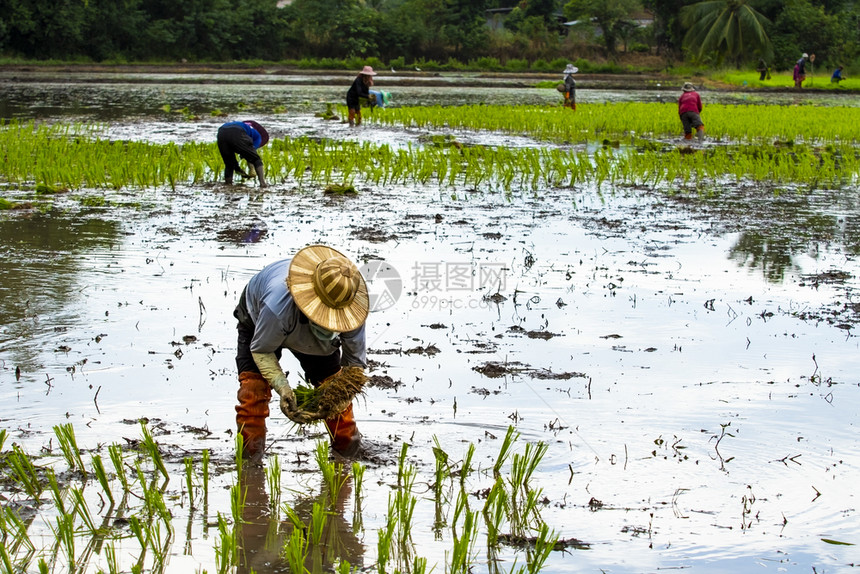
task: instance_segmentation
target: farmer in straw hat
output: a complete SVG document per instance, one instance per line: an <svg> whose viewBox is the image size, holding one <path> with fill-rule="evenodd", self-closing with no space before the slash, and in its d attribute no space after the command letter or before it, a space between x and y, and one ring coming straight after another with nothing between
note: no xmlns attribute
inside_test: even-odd
<svg viewBox="0 0 860 574"><path fill-rule="evenodd" d="M265 447L268 406L273 388L280 397L280 409L294 422L302 424L323 418L330 434L332 450L344 456L354 456L360 444L360 435L353 417L352 399L364 381L363 370L366 366L366 346L365 323L370 308L366 284L357 267L339 251L323 245L311 245L298 251L293 258L272 263L253 276L243 291L234 313L238 321L237 365L240 382L236 421L244 440L246 456L258 457ZM323 408L313 412L301 408L279 363L282 349L288 349L298 360L308 382L323 389L328 389L340 382L346 374L358 372L361 383L346 396L338 395Z"/></svg>
<svg viewBox="0 0 860 574"><path fill-rule="evenodd" d="M563 72L564 76L564 107L569 107L575 111L576 109L576 99L575 94L576 84L573 75L578 72L578 68L569 63Z"/></svg>
<svg viewBox="0 0 860 574"><path fill-rule="evenodd" d="M703 106L700 97L692 83L686 82L682 88L683 92L678 101L680 119L682 123L685 136L684 137L688 140L692 139L692 130L697 129L697 137L700 142L704 139L704 125L700 116Z"/></svg>
<svg viewBox="0 0 860 574"><path fill-rule="evenodd" d="M357 76L346 94L346 102L348 110L348 122L350 126L361 125L361 111L360 98L366 98L371 99L370 88L373 84L373 78L376 74L371 66L366 65ZM373 96L374 101L376 96Z"/></svg>
<svg viewBox="0 0 860 574"><path fill-rule="evenodd" d="M225 165L224 175L225 183L232 185L234 172L238 173L245 178L257 176L261 187L268 187L264 176L263 163L256 150L265 145L269 139L267 131L257 121L249 120L247 121L236 121L223 124L219 129L217 135L217 145ZM236 158L237 154L247 162L250 174L243 172Z"/></svg>

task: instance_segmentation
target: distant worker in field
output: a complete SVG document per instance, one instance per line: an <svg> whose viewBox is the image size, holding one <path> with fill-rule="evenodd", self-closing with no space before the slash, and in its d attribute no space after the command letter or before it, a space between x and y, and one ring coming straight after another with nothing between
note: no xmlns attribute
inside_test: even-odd
<svg viewBox="0 0 860 574"><path fill-rule="evenodd" d="M795 88L799 89L802 88L802 84L806 78L806 64L810 56L806 53L803 53L801 58L796 62L793 72L793 76Z"/></svg>
<svg viewBox="0 0 860 574"><path fill-rule="evenodd" d="M684 137L688 140L692 139L692 132L694 128L697 132L697 137L700 143L704 137L704 125L700 116L703 106L701 99L692 83L686 82L682 88L683 92L678 101L680 119L682 123L685 136Z"/></svg>
<svg viewBox="0 0 860 574"><path fill-rule="evenodd" d="M831 83L836 83L837 85L844 79L843 75L843 71L844 67L840 65L834 71L831 77Z"/></svg>
<svg viewBox="0 0 860 574"><path fill-rule="evenodd" d="M244 443L244 454L250 458L259 458L265 448L266 426L272 389L280 396L280 409L290 419L299 425L323 419L330 435L332 451L348 458L356 454L360 445L360 435L353 416L352 399L359 392L366 379L364 372L367 363L365 324L369 310L369 297L365 281L355 264L335 249L322 245L312 245L299 250L293 257L270 264L252 277L242 293L234 311L238 332L236 361L240 385L237 395L236 422ZM288 349L298 360L308 383L319 388L319 402L312 407L299 403L280 365L282 349Z"/></svg>
<svg viewBox="0 0 860 574"><path fill-rule="evenodd" d="M236 121L223 124L219 129L217 135L217 142L218 148L225 165L224 178L226 184L232 185L234 173L237 173L244 178L257 177L261 187L267 187L262 160L256 151L268 142L269 136L265 128L255 121L249 120L247 121ZM237 154L248 163L249 174L242 170L236 158Z"/></svg>
<svg viewBox="0 0 860 574"><path fill-rule="evenodd" d="M760 74L760 81L765 81L766 79L770 79L770 74L768 65L764 59L760 59L758 65L756 69Z"/></svg>
<svg viewBox="0 0 860 574"><path fill-rule="evenodd" d="M372 103L377 96L370 94L370 87L373 86L373 78L376 74L371 66L367 65L362 70L357 76L346 94L346 102L348 110L348 122L351 127L361 124L361 98L370 99Z"/></svg>
<svg viewBox="0 0 860 574"><path fill-rule="evenodd" d="M578 72L578 68L569 63L563 72L564 76L564 107L569 107L575 111L576 109L576 97L575 93L576 87L576 83L573 76Z"/></svg>

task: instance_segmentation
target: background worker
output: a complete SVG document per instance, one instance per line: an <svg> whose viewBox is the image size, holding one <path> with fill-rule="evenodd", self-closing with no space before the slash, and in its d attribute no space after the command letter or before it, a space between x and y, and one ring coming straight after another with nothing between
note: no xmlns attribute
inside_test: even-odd
<svg viewBox="0 0 860 574"><path fill-rule="evenodd" d="M831 77L831 83L836 83L837 85L844 79L843 75L843 71L844 67L840 65L834 71Z"/></svg>
<svg viewBox="0 0 860 574"><path fill-rule="evenodd" d="M298 360L307 381L316 387L340 372L342 367L366 367L366 345L365 322L370 308L366 284L357 267L340 252L324 245L311 245L298 251L293 258L272 263L253 276L243 291L235 311L238 334L236 361L240 380L236 421L244 440L245 455L256 458L265 448L266 426L272 389L280 396L280 409L293 421L302 424L312 421L299 406L280 363L282 349L288 349ZM350 399L332 410L335 414L324 420L331 437L331 449L344 456L354 456L360 445L360 435L353 417L352 403Z"/></svg>
<svg viewBox="0 0 860 574"><path fill-rule="evenodd" d="M226 184L232 185L234 172L245 178L257 176L261 187L267 187L262 161L256 150L265 145L270 138L267 132L257 121L249 120L247 121L237 121L225 123L219 128L217 136L217 145L225 165L224 178ZM249 173L243 172L236 158L237 154L248 163Z"/></svg>
<svg viewBox="0 0 860 574"><path fill-rule="evenodd" d="M697 129L697 137L700 142L704 139L704 125L700 116L703 106L699 94L695 91L695 87L690 82L686 82L682 88L683 92L678 101L679 107L679 115L684 129L685 139L689 140L692 139L692 130Z"/></svg>
<svg viewBox="0 0 860 574"><path fill-rule="evenodd" d="M569 63L563 72L564 76L564 95L565 97L563 106L572 108L575 112L576 108L576 95L575 97L576 84L573 75L578 72L578 68Z"/></svg>
<svg viewBox="0 0 860 574"><path fill-rule="evenodd" d="M361 125L361 98L371 98L370 87L373 86L373 78L376 74L371 67L366 65L354 80L346 95L346 102L348 110L348 122L350 126Z"/></svg>
<svg viewBox="0 0 860 574"><path fill-rule="evenodd" d="M802 84L806 77L806 73L805 69L807 60L809 59L809 55L807 53L803 53L800 59L797 61L793 71L793 76L795 88L799 89L802 88Z"/></svg>

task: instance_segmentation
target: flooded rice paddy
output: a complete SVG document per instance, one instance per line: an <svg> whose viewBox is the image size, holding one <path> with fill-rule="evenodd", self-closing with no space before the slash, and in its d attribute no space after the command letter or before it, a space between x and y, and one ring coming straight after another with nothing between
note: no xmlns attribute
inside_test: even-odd
<svg viewBox="0 0 860 574"><path fill-rule="evenodd" d="M307 524L320 497L332 502L323 539L309 553L306 569L329 572L344 561L361 571L417 571L460 572L513 572L533 568L541 523L559 537L540 569L546 572L844 572L860 564L856 482L860 465L860 355L857 336L860 202L856 188L773 191L738 185L701 198L642 189L585 186L495 193L428 185L357 185L357 195L332 195L315 186L278 183L268 189L209 183L150 189L90 190L55 196L50 207L0 212L0 428L6 429L1 495L5 512L16 510L32 545L6 543L9 561L35 573L40 558L55 571L295 572L284 550L295 529L280 501ZM245 283L261 267L316 241L341 248L363 267L375 308L367 323L371 384L355 407L364 442L364 474L332 495L314 458L322 427L297 428L272 407L265 464L280 463L277 483L269 466L238 469L234 458L235 342L233 307ZM10 80L3 87L3 117L54 122L102 122L107 139L164 142L213 141L224 109L229 119L256 118L276 137L306 136L416 145L424 132L370 124L354 129L313 116L344 91L332 83L277 84L258 81L187 84L176 81L58 83L32 78ZM528 88L392 86L395 104L551 103L557 94ZM79 509L71 545L62 535L62 513L47 486L36 503L10 460L14 445L33 458L40 480L54 467L67 508L89 508L99 527L88 531ZM493 497L494 472L509 426L520 433L499 473L512 496L495 545L482 510ZM579 102L672 99L676 92L583 90ZM413 514L391 544L393 504L412 471ZM54 427L71 423L88 474L70 470ZM523 135L454 133L464 143L517 147L542 145ZM519 497L516 467L537 445L547 447ZM122 445L132 487L125 490L107 455L110 445ZM91 460L97 455L106 461L108 488L96 481ZM166 478L145 448L150 431L166 466ZM470 511L480 515L474 542L463 551ZM167 513L153 520L152 490L161 493ZM135 535L135 515L158 531L141 539ZM708 98L742 102L749 95L712 93ZM285 357L283 365L297 383L298 364ZM8 542L20 530L4 513ZM80 198L106 195L110 208ZM112 504L105 491L131 494ZM247 493L243 506L233 500L236 490ZM229 561L230 539L240 548ZM776 94L778 104L797 96Z"/></svg>

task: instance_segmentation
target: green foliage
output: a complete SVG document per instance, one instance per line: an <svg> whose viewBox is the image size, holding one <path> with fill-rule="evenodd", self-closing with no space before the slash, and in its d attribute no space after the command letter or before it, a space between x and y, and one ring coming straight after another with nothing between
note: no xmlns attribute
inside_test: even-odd
<svg viewBox="0 0 860 574"><path fill-rule="evenodd" d="M636 25L632 18L633 14L642 8L640 0L571 0L564 5L565 16L569 19L582 21L584 25L591 25L592 19L600 29L602 41L610 54L616 54L619 40L626 41L635 31Z"/></svg>
<svg viewBox="0 0 860 574"><path fill-rule="evenodd" d="M753 56L771 59L773 48L765 28L771 22L744 0L707 0L682 8L681 13L682 21L688 28L684 41L685 47L700 58L715 53L720 63L725 57L739 64L743 59Z"/></svg>

